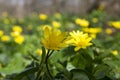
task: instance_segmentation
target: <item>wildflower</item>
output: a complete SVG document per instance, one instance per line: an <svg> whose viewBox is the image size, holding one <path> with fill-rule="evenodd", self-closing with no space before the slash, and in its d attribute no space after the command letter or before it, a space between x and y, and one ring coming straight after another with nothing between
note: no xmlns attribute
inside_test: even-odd
<svg viewBox="0 0 120 80"><path fill-rule="evenodd" d="M87 33L85 33L78 31L75 32L75 31L71 32L70 33L70 37L69 35L67 43L72 45L75 46L74 50L77 51L82 48L84 49L88 46L89 46L93 44L90 42L92 39L93 38L89 37Z"/></svg>
<svg viewBox="0 0 120 80"><path fill-rule="evenodd" d="M40 20L46 21L45 20L47 19L47 15L45 14L40 14L39 16Z"/></svg>
<svg viewBox="0 0 120 80"><path fill-rule="evenodd" d="M113 32L111 28L107 28L105 31L106 34L112 34L112 32Z"/></svg>
<svg viewBox="0 0 120 80"><path fill-rule="evenodd" d="M0 38L4 33L1 29L0 32Z"/></svg>
<svg viewBox="0 0 120 80"><path fill-rule="evenodd" d="M117 50L113 50L112 53L112 54L116 56L117 54L118 56L118 51Z"/></svg>
<svg viewBox="0 0 120 80"><path fill-rule="evenodd" d="M10 22L10 20L6 18L3 20L4 24L9 24Z"/></svg>
<svg viewBox="0 0 120 80"><path fill-rule="evenodd" d="M36 53L41 56L42 54L42 49L38 49L37 48Z"/></svg>
<svg viewBox="0 0 120 80"><path fill-rule="evenodd" d="M98 21L98 19L97 18L93 18L92 21L93 23L97 23Z"/></svg>
<svg viewBox="0 0 120 80"><path fill-rule="evenodd" d="M10 41L10 37L6 35L2 35L4 36L1 36L1 41L6 42Z"/></svg>
<svg viewBox="0 0 120 80"><path fill-rule="evenodd" d="M75 21L75 23L83 27L88 27L90 23L88 23L90 22L85 19L83 19L77 18Z"/></svg>
<svg viewBox="0 0 120 80"><path fill-rule="evenodd" d="M60 50L62 48L67 46L66 42L65 44L66 40L65 41L66 37L66 33L65 32L61 32L60 30L53 28L45 27L43 31L44 31L44 38L41 39L41 42L45 48L53 50Z"/></svg>
<svg viewBox="0 0 120 80"><path fill-rule="evenodd" d="M62 25L60 24L62 23L55 21L52 22L53 27L58 28Z"/></svg>
<svg viewBox="0 0 120 80"><path fill-rule="evenodd" d="M61 14L59 13L55 13L54 17L55 16L58 20L59 19L61 18Z"/></svg>
<svg viewBox="0 0 120 80"><path fill-rule="evenodd" d="M114 21L110 22L113 27L117 29L120 29L120 21Z"/></svg>
<svg viewBox="0 0 120 80"><path fill-rule="evenodd" d="M96 34L90 34L90 38L91 37L95 39L96 38Z"/></svg>
<svg viewBox="0 0 120 80"><path fill-rule="evenodd" d="M16 37L20 35L20 33L16 31L12 32L11 31L11 36Z"/></svg>
<svg viewBox="0 0 120 80"><path fill-rule="evenodd" d="M50 25L43 25L42 28L42 30L45 30L47 27L50 31L52 29Z"/></svg>
<svg viewBox="0 0 120 80"><path fill-rule="evenodd" d="M14 41L18 44L22 44L23 43L25 39L23 38L25 37L21 35L16 37L15 36Z"/></svg>
<svg viewBox="0 0 120 80"><path fill-rule="evenodd" d="M101 32L103 30L100 28L83 28L83 31L89 33L96 34Z"/></svg>
<svg viewBox="0 0 120 80"><path fill-rule="evenodd" d="M22 32L22 28L21 27L16 25L17 26L13 26L12 30L15 32L17 32L21 33Z"/></svg>

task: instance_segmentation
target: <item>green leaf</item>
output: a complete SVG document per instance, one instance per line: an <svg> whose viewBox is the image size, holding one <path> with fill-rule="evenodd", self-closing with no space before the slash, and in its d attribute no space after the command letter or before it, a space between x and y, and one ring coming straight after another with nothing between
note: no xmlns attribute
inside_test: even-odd
<svg viewBox="0 0 120 80"><path fill-rule="evenodd" d="M38 59L33 55L30 53L29 54L34 60L39 61L39 59Z"/></svg>
<svg viewBox="0 0 120 80"><path fill-rule="evenodd" d="M38 69L40 67L30 67L32 68L28 68L22 72L16 75L14 79L12 80L20 80L27 75L35 73Z"/></svg>
<svg viewBox="0 0 120 80"><path fill-rule="evenodd" d="M106 77L109 70L110 70L108 66L103 64L104 65L101 65L97 67L95 72L94 75L96 79L101 79L105 77L105 75Z"/></svg>
<svg viewBox="0 0 120 80"><path fill-rule="evenodd" d="M88 76L84 70L76 69L74 69L70 71L72 74L72 80L90 80Z"/></svg>

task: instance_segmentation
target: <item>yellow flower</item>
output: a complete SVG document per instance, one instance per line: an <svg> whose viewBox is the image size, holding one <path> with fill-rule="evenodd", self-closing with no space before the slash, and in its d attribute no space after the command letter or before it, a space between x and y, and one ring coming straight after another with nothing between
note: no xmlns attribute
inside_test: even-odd
<svg viewBox="0 0 120 80"><path fill-rule="evenodd" d="M120 21L114 21L110 22L113 27L117 29L120 29Z"/></svg>
<svg viewBox="0 0 120 80"><path fill-rule="evenodd" d="M10 22L10 20L6 18L3 20L4 24L9 24Z"/></svg>
<svg viewBox="0 0 120 80"><path fill-rule="evenodd" d="M98 6L98 10L102 10L100 11L104 10L105 6L106 5L102 4Z"/></svg>
<svg viewBox="0 0 120 80"><path fill-rule="evenodd" d="M59 19L61 18L61 14L59 13L55 13L55 15L54 16Z"/></svg>
<svg viewBox="0 0 120 80"><path fill-rule="evenodd" d="M112 53L112 54L116 56L117 54L118 56L118 51L117 50L113 50Z"/></svg>
<svg viewBox="0 0 120 80"><path fill-rule="evenodd" d="M41 39L41 42L45 48L53 50L60 50L62 48L67 46L68 45L64 42L66 42L65 38L66 40L66 33L65 32L61 32L60 30L53 28L45 27L44 30L44 38Z"/></svg>
<svg viewBox="0 0 120 80"><path fill-rule="evenodd" d="M111 28L107 28L105 31L106 34L112 34L112 32L113 32Z"/></svg>
<svg viewBox="0 0 120 80"><path fill-rule="evenodd" d="M4 36L1 36L1 41L6 42L10 41L10 37L6 35L2 35Z"/></svg>
<svg viewBox="0 0 120 80"><path fill-rule="evenodd" d="M83 19L77 18L75 21L75 23L83 27L88 27L90 23L88 23L90 22L85 19Z"/></svg>
<svg viewBox="0 0 120 80"><path fill-rule="evenodd" d="M25 37L21 35L16 37L15 36L14 41L18 44L22 44L23 43L25 39L23 38Z"/></svg>
<svg viewBox="0 0 120 80"><path fill-rule="evenodd" d="M53 27L58 28L62 25L60 24L62 23L55 21L52 22Z"/></svg>
<svg viewBox="0 0 120 80"><path fill-rule="evenodd" d="M92 22L97 23L98 21L98 19L97 18L94 18L93 17Z"/></svg>
<svg viewBox="0 0 120 80"><path fill-rule="evenodd" d="M37 48L36 53L41 56L42 54L42 49L38 49Z"/></svg>
<svg viewBox="0 0 120 80"><path fill-rule="evenodd" d="M100 28L83 28L83 31L89 33L96 34L101 32L103 30Z"/></svg>
<svg viewBox="0 0 120 80"><path fill-rule="evenodd" d="M43 32L47 27L50 31L52 29L50 25L43 25L42 28Z"/></svg>
<svg viewBox="0 0 120 80"><path fill-rule="evenodd" d="M0 38L4 33L1 29L0 32Z"/></svg>
<svg viewBox="0 0 120 80"><path fill-rule="evenodd" d="M75 31L71 32L70 33L70 37L69 35L67 43L72 45L75 46L74 50L77 51L82 48L84 49L88 46L89 46L93 44L90 42L92 39L93 38L89 37L87 33L85 33L78 31L75 32Z"/></svg>
<svg viewBox="0 0 120 80"><path fill-rule="evenodd" d="M12 30L15 32L17 32L21 33L22 32L22 28L21 27L16 25L17 26L13 26Z"/></svg>
<svg viewBox="0 0 120 80"><path fill-rule="evenodd" d="M11 31L11 36L16 37L20 35L20 33L16 31L12 32Z"/></svg>
<svg viewBox="0 0 120 80"><path fill-rule="evenodd" d="M90 38L91 37L95 39L96 38L96 34L90 34Z"/></svg>
<svg viewBox="0 0 120 80"><path fill-rule="evenodd" d="M40 20L44 20L43 21L47 19L47 15L45 14L40 14L39 16Z"/></svg>

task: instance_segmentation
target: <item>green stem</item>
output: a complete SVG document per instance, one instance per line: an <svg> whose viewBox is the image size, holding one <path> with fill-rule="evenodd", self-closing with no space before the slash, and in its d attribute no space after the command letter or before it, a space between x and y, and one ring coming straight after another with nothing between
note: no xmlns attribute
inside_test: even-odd
<svg viewBox="0 0 120 80"><path fill-rule="evenodd" d="M48 74L51 80L53 79L53 77L51 73L50 72L48 65L48 60L51 55L52 55L53 51L52 51L48 53L46 57L46 61L45 62Z"/></svg>

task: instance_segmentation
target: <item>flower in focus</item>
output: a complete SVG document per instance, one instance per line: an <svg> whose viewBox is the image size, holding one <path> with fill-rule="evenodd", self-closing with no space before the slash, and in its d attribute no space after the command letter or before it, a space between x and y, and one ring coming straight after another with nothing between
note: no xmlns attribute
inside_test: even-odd
<svg viewBox="0 0 120 80"><path fill-rule="evenodd" d="M117 50L113 50L112 53L112 54L116 56L117 54L118 56L118 51Z"/></svg>
<svg viewBox="0 0 120 80"><path fill-rule="evenodd" d="M23 43L25 39L23 38L25 37L21 35L16 37L15 36L14 41L18 44L22 44Z"/></svg>
<svg viewBox="0 0 120 80"><path fill-rule="evenodd" d="M62 23L55 21L52 22L53 27L58 28L62 25L60 24Z"/></svg>
<svg viewBox="0 0 120 80"><path fill-rule="evenodd" d="M46 21L45 20L47 19L47 15L45 14L40 14L39 16L40 20Z"/></svg>
<svg viewBox="0 0 120 80"><path fill-rule="evenodd" d="M67 43L72 45L75 46L74 50L77 51L82 48L84 49L88 46L89 46L93 44L90 42L92 39L93 38L89 37L87 33L85 33L78 31L75 32L75 31L71 32L70 33L70 37L69 35Z"/></svg>
<svg viewBox="0 0 120 80"><path fill-rule="evenodd" d="M112 34L112 32L113 32L111 28L107 28L105 31L106 34Z"/></svg>
<svg viewBox="0 0 120 80"><path fill-rule="evenodd" d="M4 36L1 36L1 41L6 42L10 41L10 37L6 35L2 35Z"/></svg>
<svg viewBox="0 0 120 80"><path fill-rule="evenodd" d="M0 32L0 38L4 33L1 29Z"/></svg>
<svg viewBox="0 0 120 80"><path fill-rule="evenodd" d="M21 33L22 32L22 28L19 26L13 26L12 30L15 32L17 32Z"/></svg>
<svg viewBox="0 0 120 80"><path fill-rule="evenodd" d="M61 32L60 30L53 28L45 27L43 31L44 31L44 38L41 39L41 42L45 48L53 50L60 50L62 48L67 46L66 41L66 33L65 32Z"/></svg>
<svg viewBox="0 0 120 80"><path fill-rule="evenodd" d="M75 23L83 27L88 27L90 23L88 23L90 22L85 19L83 19L77 18L75 21Z"/></svg>

